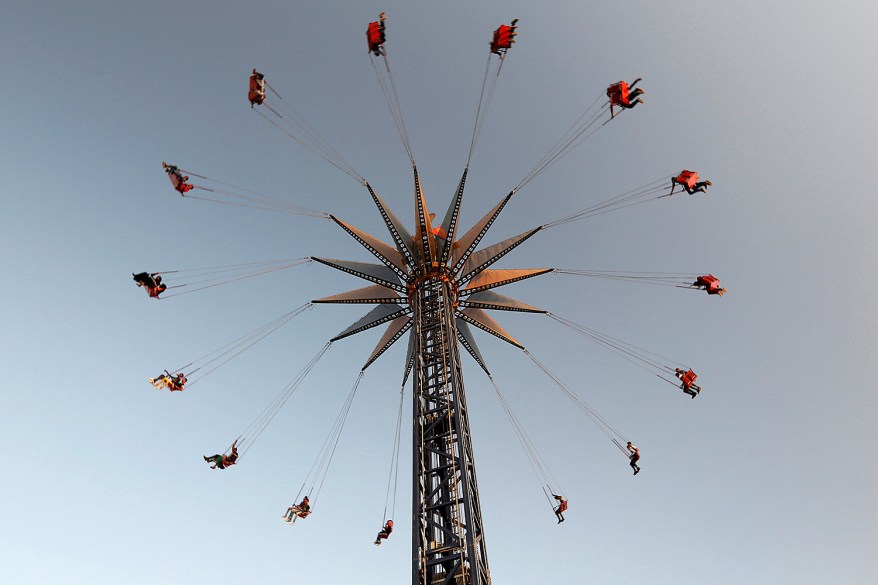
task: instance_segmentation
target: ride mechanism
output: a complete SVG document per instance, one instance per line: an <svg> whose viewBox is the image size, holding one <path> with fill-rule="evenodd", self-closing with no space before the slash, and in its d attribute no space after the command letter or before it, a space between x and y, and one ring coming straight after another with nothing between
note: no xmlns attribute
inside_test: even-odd
<svg viewBox="0 0 878 585"><path fill-rule="evenodd" d="M703 290L718 289L720 281L711 275L689 283L693 275L609 272L545 268L491 269L497 261L542 230L667 196L664 178L555 221L534 228L500 242L480 248L483 238L517 191L594 132L620 116L609 110L614 104L630 110L633 106L611 98L589 115L592 106L542 160L481 219L461 235L459 220L471 158L504 58L514 41L517 20L496 30L490 45L489 66L496 55L494 72L486 68L470 149L461 179L440 224L427 207L387 58L384 12L367 30L368 51L392 116L412 165L415 216L414 233L409 232L371 185L308 126L295 123L295 116L282 113L283 99L254 68L250 80L249 103L275 127L349 175L367 189L390 235L390 245L336 216L290 204L276 198L227 190L189 183L184 173L203 179L207 177L164 164L174 188L184 197L330 219L378 260L378 264L317 257L309 259L371 282L367 287L311 301L316 304L358 304L375 305L365 316L334 337L247 430L258 437L331 343L385 324L387 328L365 363L336 424L335 439L327 441L326 453L333 452L354 394L365 369L408 333L402 386L412 376L413 400L412 584L417 585L490 585L490 576L461 362L461 346L489 377L535 469L549 483L555 479L539 471L544 465L497 387L475 341L471 327L478 328L524 351L627 456L624 436L580 399L486 312L493 310L544 314L599 343L676 385L675 372L686 371L663 364L659 356L496 292L501 286L553 272ZM304 305L242 339L247 348L305 310ZM275 264L258 264L253 275L275 270ZM302 259L277 261L280 268L300 265ZM208 362L242 351L233 346ZM210 198L188 194L192 189L210 192ZM318 465L328 468L331 454ZM395 455L398 470L399 427ZM264 106L274 117L269 117L260 110ZM267 91L279 101L266 100ZM234 279L249 278L250 272ZM398 427L402 420L402 400Z"/></svg>

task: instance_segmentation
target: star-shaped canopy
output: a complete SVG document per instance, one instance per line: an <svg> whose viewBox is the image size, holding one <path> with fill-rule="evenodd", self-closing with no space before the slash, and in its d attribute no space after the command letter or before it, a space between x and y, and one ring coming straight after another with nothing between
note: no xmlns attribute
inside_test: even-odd
<svg viewBox="0 0 878 585"><path fill-rule="evenodd" d="M495 244L479 249L480 242L514 194L513 190L461 237L457 237L458 220L467 176L466 168L442 224L434 225L435 214L429 212L420 184L417 167L413 165L416 226L414 235L410 234L369 184L364 183L379 211L390 234L393 244L388 244L334 216L330 218L381 262L377 264L313 257L319 262L371 282L371 286L315 300L315 303L373 304L377 306L331 340L338 340L389 322L387 329L364 365L363 371L398 340L412 330L412 311L409 294L419 278L429 274L441 274L450 280L457 296L454 308L458 340L478 364L488 372L469 325L483 330L519 348L524 347L489 315L487 311L509 311L542 313L546 311L490 290L507 284L551 272L551 268L489 270L494 263L542 229L538 227ZM413 363L411 338L406 365L406 377Z"/></svg>

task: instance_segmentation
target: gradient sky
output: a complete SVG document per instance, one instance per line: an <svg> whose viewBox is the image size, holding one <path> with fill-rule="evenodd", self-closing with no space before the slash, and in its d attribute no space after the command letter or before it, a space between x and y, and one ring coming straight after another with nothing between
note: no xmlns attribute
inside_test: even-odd
<svg viewBox="0 0 878 585"><path fill-rule="evenodd" d="M0 573L8 584L408 583L411 446L404 445L396 534L378 550L371 543L382 517L404 347L395 347L366 372L315 515L291 528L281 522L379 331L336 343L239 467L223 472L209 470L200 457L223 449L327 340L361 316L362 308L318 306L195 387L174 395L154 391L145 378L193 359L312 299L363 286L358 279L315 265L160 302L151 301L131 282L130 273L313 255L370 261L353 240L329 222L181 200L160 168L162 160L335 214L386 240L379 214L357 183L278 133L247 107L246 78L253 66L371 182L406 223L412 224L410 169L369 64L363 32L382 9L388 13L388 51L428 202L442 217L465 162L491 30L519 17L519 40L509 54L470 173L462 223L473 223L532 167L593 98L613 81L643 76L644 104L603 129L520 192L485 239L493 243L684 167L697 169L714 183L709 196L677 197L545 231L502 260L501 267L554 267L712 273L731 290L723 299L679 290L549 275L501 291L697 368L704 391L696 401L543 316L500 314L497 320L641 448L643 473L633 478L624 458L518 350L484 334L477 338L496 379L571 501L566 524L557 526L506 418L482 372L466 357L465 372L490 566L494 583L711 584L878 583L878 475L867 450L876 444L876 298L867 285L878 269L871 177L876 159L874 3L862 1L620 2L354 2L117 2L7 2L0 20L0 174L3 178L0 238L6 287L0 296L0 360L8 374L0 409L4 461L0 475Z"/></svg>

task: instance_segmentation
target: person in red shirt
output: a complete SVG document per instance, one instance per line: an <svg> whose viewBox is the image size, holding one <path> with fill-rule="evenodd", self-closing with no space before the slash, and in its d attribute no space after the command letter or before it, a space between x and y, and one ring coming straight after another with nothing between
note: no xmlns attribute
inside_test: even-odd
<svg viewBox="0 0 878 585"><path fill-rule="evenodd" d="M251 104L251 109L256 105L261 105L266 97L265 92L265 88L266 84L264 75L260 73L254 68L250 77L249 85L248 98Z"/></svg>
<svg viewBox="0 0 878 585"><path fill-rule="evenodd" d="M154 298L159 298L159 295L167 289L167 285L163 283L161 275L157 273L148 273L145 272L132 275L138 287L144 287L149 297Z"/></svg>
<svg viewBox="0 0 878 585"><path fill-rule="evenodd" d="M387 539L391 533L393 529L393 520L387 520L383 528L378 534L374 543L376 546L381 544L381 539Z"/></svg>
<svg viewBox="0 0 878 585"><path fill-rule="evenodd" d="M642 104L643 100L640 96L645 92L639 88L635 89L635 85L642 80L638 78L630 84L620 81L608 87L607 94L609 100L611 115L612 118L614 115L613 106L619 106L625 109L631 109L638 104Z"/></svg>
<svg viewBox="0 0 878 585"><path fill-rule="evenodd" d="M722 296L727 292L727 288L721 287L719 279L709 273L708 275L698 276L691 286L704 290L710 295L717 295Z"/></svg>
<svg viewBox="0 0 878 585"><path fill-rule="evenodd" d="M697 171L683 170L679 175L671 179L672 185L672 194L676 185L680 185L690 195L700 192L707 193L707 187L712 186L712 182L708 180L700 181Z"/></svg>
<svg viewBox="0 0 878 585"><path fill-rule="evenodd" d="M637 464L640 458L639 449L629 441L627 443L627 449L631 454L629 457L630 461L630 465L634 471L634 475L636 475L640 472L640 468Z"/></svg>
<svg viewBox="0 0 878 585"><path fill-rule="evenodd" d="M675 376L681 380L681 389L693 399L701 392L701 387L693 383L697 377L691 370L685 371L679 368L675 368Z"/></svg>
<svg viewBox="0 0 878 585"><path fill-rule="evenodd" d="M559 524L565 520L563 514L568 508L568 501L564 496L552 494L554 498L560 503L554 510L554 512L558 518L558 522Z"/></svg>
<svg viewBox="0 0 878 585"><path fill-rule="evenodd" d="M195 187L189 183L189 176L184 176L177 166L168 164L162 161L162 165L165 171L168 175L174 189L182 195L183 195Z"/></svg>
<svg viewBox="0 0 878 585"><path fill-rule="evenodd" d="M386 16L382 11L379 15L379 20L374 22L370 22L367 31L367 40L369 51L379 57L385 54L382 46L386 41L386 24L385 26Z"/></svg>

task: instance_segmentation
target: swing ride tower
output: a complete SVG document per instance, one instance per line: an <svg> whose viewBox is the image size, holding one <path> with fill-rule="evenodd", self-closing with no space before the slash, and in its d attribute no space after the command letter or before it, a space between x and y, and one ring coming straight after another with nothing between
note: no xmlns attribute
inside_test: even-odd
<svg viewBox="0 0 878 585"><path fill-rule="evenodd" d="M492 309L541 313L545 311L489 290L506 284L547 273L552 269L488 270L489 266L537 232L537 228L477 251L479 244L514 192L507 195L465 234L457 238L457 227L467 173L466 169L442 223L434 227L418 178L417 168L414 164L416 230L413 237L367 182L366 185L396 246L391 246L337 218L331 218L382 263L378 265L314 257L316 261L372 282L372 286L313 301L317 303L377 304L364 317L333 338L332 342L388 322L389 326L364 365L364 371L397 340L409 333L405 378L412 374L413 402L413 423L412 584L417 585L491 585L461 364L461 346L489 373L468 325L479 328L523 349L485 310Z"/></svg>
<svg viewBox="0 0 878 585"><path fill-rule="evenodd" d="M364 316L334 337L241 436L252 436L251 446L332 342L384 325L386 329L364 365L327 442L316 473L326 472L354 395L365 370L400 339L408 338L402 386L412 379L412 585L487 585L491 583L462 369L463 348L487 375L545 490L550 507L556 484L493 379L475 341L471 327L478 328L522 350L629 459L625 437L582 400L497 323L489 312L508 311L544 314L646 369L652 368L660 378L675 386L687 376L694 382L694 371L660 356L496 292L499 287L552 272L625 280L637 280L696 290L702 280L716 283L714 294L722 295L718 280L711 275L680 279L680 275L586 271L547 268L493 269L493 264L539 232L559 225L669 196L666 177L491 245L481 246L483 239L514 194L571 149L619 115L605 119L609 104L600 96L523 179L464 234L458 224L470 162L506 51L514 41L516 20L495 30L489 60L498 55L495 69L486 68L469 151L462 176L442 222L428 210L384 47L384 13L368 28L369 53L394 122L412 166L414 190L414 232L410 232L368 182L290 109L286 118L264 99L266 88L275 96L278 108L288 106L255 69L251 78L251 105L265 106L274 119L257 107L256 111L289 137L307 147L366 188L389 233L389 243L363 231L338 217L251 192L238 194L227 191L228 183L218 182L218 188L186 183L181 170L169 166L181 174L171 178L175 189L185 197L223 203L221 195L241 197L240 205L331 219L376 259L378 263L311 257L315 261L367 281L369 286L311 301L315 303L373 305ZM307 304L242 339L251 346L303 311ZM398 472L404 391L401 396L390 479ZM191 189L201 189L210 196L185 195ZM395 513L396 490L394 486L391 516Z"/></svg>

